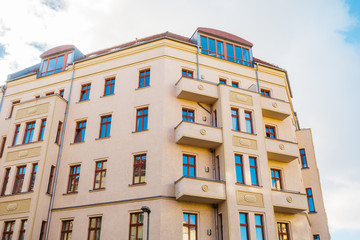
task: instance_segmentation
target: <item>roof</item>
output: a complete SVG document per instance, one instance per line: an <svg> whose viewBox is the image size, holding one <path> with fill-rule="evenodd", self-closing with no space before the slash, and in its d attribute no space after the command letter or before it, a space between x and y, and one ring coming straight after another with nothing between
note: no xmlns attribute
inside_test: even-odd
<svg viewBox="0 0 360 240"><path fill-rule="evenodd" d="M253 45L252 43L242 38L232 34L222 31L216 29L200 27L197 30L197 31L216 36L242 44L247 46L252 47Z"/></svg>
<svg viewBox="0 0 360 240"><path fill-rule="evenodd" d="M282 71L284 71L284 69L279 67L279 66L272 64L257 58L253 57L254 62L261 64L266 65L270 67L272 67L278 69Z"/></svg>
<svg viewBox="0 0 360 240"><path fill-rule="evenodd" d="M40 58L44 58L52 55L57 54L61 52L64 52L70 50L72 50L76 47L73 45L61 45L63 46L59 46L48 50L40 55Z"/></svg>

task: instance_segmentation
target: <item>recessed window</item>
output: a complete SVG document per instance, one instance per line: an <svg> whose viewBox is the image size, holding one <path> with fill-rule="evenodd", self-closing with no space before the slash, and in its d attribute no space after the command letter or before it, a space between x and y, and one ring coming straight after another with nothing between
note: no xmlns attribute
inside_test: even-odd
<svg viewBox="0 0 360 240"><path fill-rule="evenodd" d="M42 64L41 71L41 76L45 76L56 73L66 70L69 63L71 63L72 59L72 52L50 58L46 59L44 59Z"/></svg>
<svg viewBox="0 0 360 240"><path fill-rule="evenodd" d="M264 237L264 228L263 219L263 215L259 214L255 214L255 220L256 236L256 240L262 240L266 239Z"/></svg>
<svg viewBox="0 0 360 240"><path fill-rule="evenodd" d="M70 167L69 178L68 184L67 193L74 193L78 192L78 188L80 173L80 165L75 165L77 166L72 166Z"/></svg>
<svg viewBox="0 0 360 240"><path fill-rule="evenodd" d="M273 189L280 190L283 188L282 185L281 175L281 171L277 169L271 169L271 180L272 180L271 184Z"/></svg>
<svg viewBox="0 0 360 240"><path fill-rule="evenodd" d="M232 108L231 107L231 111L232 125L232 130L239 131L240 131L239 116L239 114L238 109Z"/></svg>
<svg viewBox="0 0 360 240"><path fill-rule="evenodd" d="M130 216L130 227L129 240L138 240L143 239L143 230L144 214L142 213L131 213Z"/></svg>
<svg viewBox="0 0 360 240"><path fill-rule="evenodd" d="M313 235L314 240L320 240L320 235L316 234L317 235Z"/></svg>
<svg viewBox="0 0 360 240"><path fill-rule="evenodd" d="M190 240L197 240L197 224L198 226L197 219L197 214L189 213L183 213L183 239Z"/></svg>
<svg viewBox="0 0 360 240"><path fill-rule="evenodd" d="M44 95L46 96L50 96L55 94L55 92L53 91L51 92L49 92Z"/></svg>
<svg viewBox="0 0 360 240"><path fill-rule="evenodd" d="M136 124L136 131L143 131L148 129L148 108L140 108L142 109L137 109Z"/></svg>
<svg viewBox="0 0 360 240"><path fill-rule="evenodd" d="M7 186L9 179L11 168L6 168L4 176L4 178L1 192L1 196L4 196L7 188Z"/></svg>
<svg viewBox="0 0 360 240"><path fill-rule="evenodd" d="M26 165L22 166L17 167L17 169L14 184L13 191L12 194L21 193L24 180L26 169Z"/></svg>
<svg viewBox="0 0 360 240"><path fill-rule="evenodd" d="M101 228L102 217L91 217L89 220L88 236L88 240L100 240Z"/></svg>
<svg viewBox="0 0 360 240"><path fill-rule="evenodd" d="M88 84L82 85L81 87L80 100L79 100L80 102L83 101L89 100L90 92L91 88L91 84L90 83Z"/></svg>
<svg viewBox="0 0 360 240"><path fill-rule="evenodd" d="M232 81L232 85L231 83L232 87L239 88L239 83L234 81Z"/></svg>
<svg viewBox="0 0 360 240"><path fill-rule="evenodd" d="M196 156L193 155L183 154L183 176L190 177L196 177Z"/></svg>
<svg viewBox="0 0 360 240"><path fill-rule="evenodd" d="M277 224L278 234L279 240L288 240L290 239L289 228L288 223L284 223L278 222Z"/></svg>
<svg viewBox="0 0 360 240"><path fill-rule="evenodd" d="M184 69L182 69L182 76L185 77L189 78L193 78L193 71L188 70Z"/></svg>
<svg viewBox="0 0 360 240"><path fill-rule="evenodd" d="M53 182L55 171L55 166L51 166L49 177L47 191L48 194L51 194L52 192Z"/></svg>
<svg viewBox="0 0 360 240"><path fill-rule="evenodd" d="M46 221L42 221L40 232L39 240L44 240L45 238L45 234L47 222Z"/></svg>
<svg viewBox="0 0 360 240"><path fill-rule="evenodd" d="M26 126L23 142L23 144L31 143L33 138L33 135L35 127L35 122L29 122L31 123L27 123Z"/></svg>
<svg viewBox="0 0 360 240"><path fill-rule="evenodd" d="M138 87L140 88L149 86L150 84L150 69L148 69L146 70L140 71L139 74L139 83Z"/></svg>
<svg viewBox="0 0 360 240"><path fill-rule="evenodd" d="M313 195L312 190L311 188L306 188L307 199L308 201L309 212L315 212L315 208Z"/></svg>
<svg viewBox="0 0 360 240"><path fill-rule="evenodd" d="M39 134L38 141L42 141L44 137L44 134L47 120L46 119L42 119L41 121L41 125Z"/></svg>
<svg viewBox="0 0 360 240"><path fill-rule="evenodd" d="M183 121L194 122L194 110L183 108L182 111L182 119Z"/></svg>
<svg viewBox="0 0 360 240"><path fill-rule="evenodd" d="M257 159L254 157L249 157L250 174L251 178L251 185L257 186L259 185L258 180L258 174Z"/></svg>
<svg viewBox="0 0 360 240"><path fill-rule="evenodd" d="M59 90L59 94L63 99L64 95L64 89L60 89L62 90Z"/></svg>
<svg viewBox="0 0 360 240"><path fill-rule="evenodd" d="M243 166L243 162L242 155L236 154L235 155L235 164L236 178L236 182L238 183L242 183L243 185L244 181Z"/></svg>
<svg viewBox="0 0 360 240"><path fill-rule="evenodd" d="M133 184L145 183L146 167L146 154L140 154L142 155L138 155L134 156L133 175Z"/></svg>
<svg viewBox="0 0 360 240"><path fill-rule="evenodd" d="M32 165L32 170L29 184L28 191L28 192L32 192L34 188L35 182L36 177L37 173L38 164L36 163Z"/></svg>
<svg viewBox="0 0 360 240"><path fill-rule="evenodd" d="M300 155L302 166L302 168L308 168L308 165L306 156L305 149L300 149Z"/></svg>
<svg viewBox="0 0 360 240"><path fill-rule="evenodd" d="M240 228L241 240L248 240L249 233L248 218L248 214L246 213L239 213Z"/></svg>
<svg viewBox="0 0 360 240"><path fill-rule="evenodd" d="M15 126L15 130L14 134L13 143L12 145L15 146L17 143L18 138L20 130L20 124L19 124Z"/></svg>
<svg viewBox="0 0 360 240"><path fill-rule="evenodd" d="M2 158L4 152L6 140L8 138L4 137L3 137L1 142L0 149L0 158Z"/></svg>
<svg viewBox="0 0 360 240"><path fill-rule="evenodd" d="M114 94L115 82L115 78L108 78L110 79L105 79L105 81L104 96L114 95L112 94Z"/></svg>
<svg viewBox="0 0 360 240"><path fill-rule="evenodd" d="M9 115L9 118L11 118L13 113L14 107L14 105L20 103L20 100L16 100L18 101L13 101L12 104Z"/></svg>
<svg viewBox="0 0 360 240"><path fill-rule="evenodd" d="M246 111L244 112L245 116L246 130L247 133L253 133L253 123L252 112L248 111Z"/></svg>
<svg viewBox="0 0 360 240"><path fill-rule="evenodd" d="M95 171L94 186L94 190L99 189L104 189L105 187L106 179L107 161L105 160L101 161L97 161L96 164Z"/></svg>
<svg viewBox="0 0 360 240"><path fill-rule="evenodd" d="M262 96L269 97L271 97L270 90L262 89L260 91Z"/></svg>
<svg viewBox="0 0 360 240"><path fill-rule="evenodd" d="M14 228L15 224L15 221L5 221L4 224L3 236L2 239L12 239L13 235Z"/></svg>
<svg viewBox="0 0 360 240"><path fill-rule="evenodd" d="M61 240L71 240L72 238L73 222L73 220L65 220L67 221L62 221L61 236Z"/></svg>
<svg viewBox="0 0 360 240"><path fill-rule="evenodd" d="M27 219L23 219L22 221L21 219L21 224L19 232L19 240L23 240L25 239L25 235L27 224Z"/></svg>
<svg viewBox="0 0 360 240"><path fill-rule="evenodd" d="M276 139L276 135L275 128L274 126L266 125L265 124L265 129L266 137L269 138Z"/></svg>
<svg viewBox="0 0 360 240"><path fill-rule="evenodd" d="M80 121L76 123L76 127L74 143L83 142L84 142L86 129L86 124L87 124L86 120L84 121Z"/></svg>
<svg viewBox="0 0 360 240"><path fill-rule="evenodd" d="M224 79L220 78L219 80L219 84L227 85L226 84L226 79Z"/></svg>
<svg viewBox="0 0 360 240"><path fill-rule="evenodd" d="M61 137L62 123L63 122L59 121L57 129L56 137L55 142L56 144L60 144Z"/></svg>
<svg viewBox="0 0 360 240"><path fill-rule="evenodd" d="M100 130L100 134L99 138L101 138L110 137L111 123L112 119L112 115L106 115L108 116L103 116L101 117Z"/></svg>

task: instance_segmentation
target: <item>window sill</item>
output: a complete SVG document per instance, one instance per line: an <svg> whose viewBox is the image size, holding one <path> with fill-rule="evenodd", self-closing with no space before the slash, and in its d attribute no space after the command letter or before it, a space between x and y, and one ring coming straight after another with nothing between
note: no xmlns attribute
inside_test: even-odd
<svg viewBox="0 0 360 240"><path fill-rule="evenodd" d="M235 181L235 185L248 187L263 188L263 186L259 185L250 185L242 183L236 182Z"/></svg>
<svg viewBox="0 0 360 240"><path fill-rule="evenodd" d="M317 214L317 211L310 211L312 212L308 212L308 214Z"/></svg>
<svg viewBox="0 0 360 240"><path fill-rule="evenodd" d="M247 134L255 136L257 136L257 134L255 133L250 133L238 130L236 130L232 129L233 132Z"/></svg>
<svg viewBox="0 0 360 240"><path fill-rule="evenodd" d="M127 185L130 187L143 186L147 184L145 181L144 183L130 184Z"/></svg>
<svg viewBox="0 0 360 240"><path fill-rule="evenodd" d="M10 146L8 146L8 148L12 148L20 146L24 146L32 144L37 144L35 143L43 142L43 140L39 141L36 141L28 143L19 144Z"/></svg>
<svg viewBox="0 0 360 240"><path fill-rule="evenodd" d="M149 131L149 129L145 129L147 130L135 131L131 132L133 133L137 133Z"/></svg>
<svg viewBox="0 0 360 240"><path fill-rule="evenodd" d="M98 138L95 138L95 141L102 140L110 139L112 137L110 136L106 137Z"/></svg>
<svg viewBox="0 0 360 240"><path fill-rule="evenodd" d="M85 143L85 141L81 142L76 142L70 143L70 145L74 145L81 144Z"/></svg>
<svg viewBox="0 0 360 240"><path fill-rule="evenodd" d="M89 99L85 100L76 102L76 104L84 103L85 102L89 102L91 100Z"/></svg>
<svg viewBox="0 0 360 240"><path fill-rule="evenodd" d="M71 195L78 194L78 192L72 192L68 193L64 193L61 195Z"/></svg>
<svg viewBox="0 0 360 240"><path fill-rule="evenodd" d="M107 189L105 188L101 188L97 189L90 189L89 192L98 192L101 191L99 192L104 191Z"/></svg>
<svg viewBox="0 0 360 240"><path fill-rule="evenodd" d="M112 94L104 95L100 96L100 98L104 98L116 95L114 93Z"/></svg>
<svg viewBox="0 0 360 240"><path fill-rule="evenodd" d="M0 196L0 198L5 197L18 196L19 195L30 194L34 192L32 191L28 192L23 192L15 193L7 194Z"/></svg>
<svg viewBox="0 0 360 240"><path fill-rule="evenodd" d="M151 85L147 86L135 88L135 91L143 89L146 89L151 87Z"/></svg>
<svg viewBox="0 0 360 240"><path fill-rule="evenodd" d="M305 170L307 169L310 169L310 167L304 167L300 168Z"/></svg>

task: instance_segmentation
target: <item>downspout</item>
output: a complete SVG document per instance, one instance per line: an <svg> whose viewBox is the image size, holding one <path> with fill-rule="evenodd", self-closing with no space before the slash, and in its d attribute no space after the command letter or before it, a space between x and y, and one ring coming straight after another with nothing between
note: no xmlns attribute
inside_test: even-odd
<svg viewBox="0 0 360 240"><path fill-rule="evenodd" d="M6 85L4 85L1 89L3 94L2 97L0 104L0 114L2 109L4 99L6 92L6 88L7 90Z"/></svg>
<svg viewBox="0 0 360 240"><path fill-rule="evenodd" d="M218 205L216 204L214 204L214 208L215 222L215 239L218 240L219 240L218 224Z"/></svg>
<svg viewBox="0 0 360 240"><path fill-rule="evenodd" d="M199 43L199 39L197 42L197 52L196 57L197 71L197 80L201 79L199 77L199 50L200 48Z"/></svg>
<svg viewBox="0 0 360 240"><path fill-rule="evenodd" d="M259 79L258 76L258 64L256 61L255 65L256 63L256 75L257 85L258 93L260 93Z"/></svg>
<svg viewBox="0 0 360 240"><path fill-rule="evenodd" d="M73 68L70 86L68 98L66 108L64 120L63 128L62 130L60 143L59 150L56 167L55 172L54 181L53 183L51 197L49 210L45 235L45 240L49 239L48 238L49 231L53 205L54 201L55 190L56 186L59 169L60 162L62 151L64 136L65 131L66 127L67 119L69 108L73 83L75 67L74 69L74 61L72 64Z"/></svg>

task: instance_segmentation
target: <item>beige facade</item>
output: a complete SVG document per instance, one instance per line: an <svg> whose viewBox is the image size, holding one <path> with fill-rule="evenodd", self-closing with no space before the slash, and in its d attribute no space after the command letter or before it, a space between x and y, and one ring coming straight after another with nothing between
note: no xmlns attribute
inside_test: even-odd
<svg viewBox="0 0 360 240"><path fill-rule="evenodd" d="M0 109L0 145L3 149L0 161L0 230L4 236L27 239L74 239L146 239L149 219L149 239L214 239L317 239L330 239L310 130L299 130L291 101L291 92L286 72L281 68L252 57L252 44L244 39L213 29L199 28L190 39L167 32L86 55L71 45L57 47L41 54L41 64L11 75L0 94L2 105ZM151 209L150 215L140 210L144 205ZM306 155L301 154L299 149L305 149ZM212 40L217 48L212 51ZM26 221L26 230L21 231Z"/></svg>

